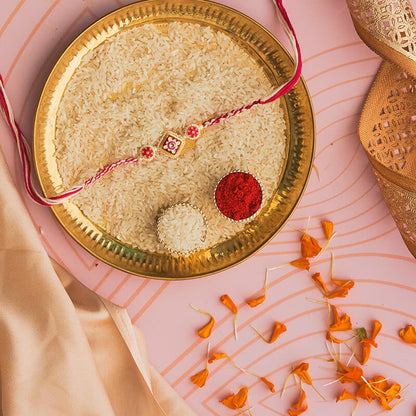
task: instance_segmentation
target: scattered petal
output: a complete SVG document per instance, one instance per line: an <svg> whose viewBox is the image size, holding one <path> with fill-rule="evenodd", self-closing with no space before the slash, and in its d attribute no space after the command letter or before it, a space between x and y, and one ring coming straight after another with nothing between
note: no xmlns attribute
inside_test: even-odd
<svg viewBox="0 0 416 416"><path fill-rule="evenodd" d="M400 394L399 394L402 390L401 386L397 383L393 383L390 387L384 390L384 391L380 389L376 391L379 392L378 399L379 402L384 410L390 410L399 403L398 401L392 406L390 406L390 403L394 400L399 400L400 398Z"/></svg>
<svg viewBox="0 0 416 416"><path fill-rule="evenodd" d="M311 276L312 279L317 285L320 289L323 295L326 296L326 295L328 292L328 291L323 281L320 273L316 273Z"/></svg>
<svg viewBox="0 0 416 416"><path fill-rule="evenodd" d="M326 340L327 338L327 340L335 343L340 344L344 343L344 341L338 339L333 336L329 330L327 333Z"/></svg>
<svg viewBox="0 0 416 416"><path fill-rule="evenodd" d="M321 248L317 240L313 237L309 235L305 232L302 236L300 242L301 240L301 247L302 257L304 258L308 258L317 256L321 251Z"/></svg>
<svg viewBox="0 0 416 416"><path fill-rule="evenodd" d="M339 315L337 309L334 305L330 304L331 308L333 312L334 319L334 323L333 324L329 326L330 331L343 331L352 329L351 321L349 316L345 313L341 318Z"/></svg>
<svg viewBox="0 0 416 416"><path fill-rule="evenodd" d="M208 338L211 335L213 327L215 323L215 321L213 317L211 315L211 318L207 325L202 328L198 330L197 329L197 333L200 337L204 338Z"/></svg>
<svg viewBox="0 0 416 416"><path fill-rule="evenodd" d="M246 302L251 308L255 307L259 305L265 301L266 295L264 294L258 298L246 301Z"/></svg>
<svg viewBox="0 0 416 416"><path fill-rule="evenodd" d="M350 289L354 287L355 283L354 281L350 280L337 279L331 278L332 282L341 287L349 290Z"/></svg>
<svg viewBox="0 0 416 416"><path fill-rule="evenodd" d="M208 367L208 359L210 348L210 344L209 342L207 346L206 361L206 365L205 369L202 370L191 377L191 381L195 384L201 388L205 385L207 378L209 374Z"/></svg>
<svg viewBox="0 0 416 416"><path fill-rule="evenodd" d="M209 372L207 368L206 368L192 376L191 379L192 383L196 384L197 386L201 388L205 385Z"/></svg>
<svg viewBox="0 0 416 416"><path fill-rule="evenodd" d="M245 404L247 400L248 395L248 391L247 387L242 387L239 391L235 396L233 401L234 401L236 408L242 408Z"/></svg>
<svg viewBox="0 0 416 416"><path fill-rule="evenodd" d="M208 361L210 364L215 361L218 360L225 358L229 358L229 356L227 354L223 353L212 353L213 357L211 357Z"/></svg>
<svg viewBox="0 0 416 416"><path fill-rule="evenodd" d="M321 224L324 230L325 235L328 241L332 236L333 230L333 223L330 221L321 221Z"/></svg>
<svg viewBox="0 0 416 416"><path fill-rule="evenodd" d="M264 377L260 377L260 380L264 383L269 387L271 392L275 392L275 387L273 383L272 383Z"/></svg>
<svg viewBox="0 0 416 416"><path fill-rule="evenodd" d="M197 330L197 334L201 337L203 338L207 338L211 335L215 322L215 320L213 316L207 312L204 311L197 308L192 305L190 305L193 309L197 311L210 317L210 321L203 327L201 329Z"/></svg>
<svg viewBox="0 0 416 416"><path fill-rule="evenodd" d="M399 335L402 340L407 343L412 343L410 344L416 343L416 331L413 325L407 325L406 327L400 330Z"/></svg>
<svg viewBox="0 0 416 416"><path fill-rule="evenodd" d="M309 364L307 363L301 363L301 364L290 372L290 374L295 374L303 381L307 384L310 385L312 385L312 380L308 372L309 366Z"/></svg>
<svg viewBox="0 0 416 416"><path fill-rule="evenodd" d="M266 298L267 286L267 272L266 275L264 283L264 291L263 295L257 298L251 300L247 300L246 303L252 308L257 306L264 302Z"/></svg>
<svg viewBox="0 0 416 416"><path fill-rule="evenodd" d="M251 375L256 377L259 379L269 387L272 392L275 392L274 385L273 383L272 383L264 377L260 376L257 374L241 367L228 355L224 353L213 353L213 357L211 357L208 361L207 359L207 364L212 362L218 360L225 358L228 358L234 366L244 373L248 375Z"/></svg>
<svg viewBox="0 0 416 416"><path fill-rule="evenodd" d="M353 280L334 279L333 275L334 261L335 258L333 252L331 252L331 263L330 278L332 282L336 285L340 287L345 290L340 290L341 295L345 293L345 295L341 296L332 296L335 297L345 297L348 293L349 290L353 288L355 284Z"/></svg>
<svg viewBox="0 0 416 416"><path fill-rule="evenodd" d="M311 378L308 372L309 367L309 363L303 362L305 363L302 363L297 367L291 371L289 375L294 374L296 375L303 381L307 384L311 386L322 399L325 400L325 399L314 386Z"/></svg>
<svg viewBox="0 0 416 416"><path fill-rule="evenodd" d="M372 335L370 339L372 341L372 345L375 347L377 347L377 344L375 343L375 339L379 333L382 327L382 325L378 320L374 320L373 323L373 330Z"/></svg>
<svg viewBox="0 0 416 416"><path fill-rule="evenodd" d="M303 389L301 389L301 395L298 401L293 405L292 404L292 408L288 410L288 414L291 416L296 416L300 415L305 412L308 408L308 406L306 400L306 395Z"/></svg>
<svg viewBox="0 0 416 416"><path fill-rule="evenodd" d="M368 401L370 403L371 401L376 399L377 397L374 392L370 385L363 381L360 385L359 389L357 390L356 395L357 398L361 398Z"/></svg>
<svg viewBox="0 0 416 416"><path fill-rule="evenodd" d="M301 259L294 260L291 262L289 264L295 267L309 271L310 269L310 263L308 259L306 258L299 258Z"/></svg>
<svg viewBox="0 0 416 416"><path fill-rule="evenodd" d="M371 380L369 380L369 382L374 388L374 389L383 391L383 392L387 390L388 388L388 382L386 378L382 376L376 376Z"/></svg>
<svg viewBox="0 0 416 416"><path fill-rule="evenodd" d="M344 389L342 393L340 394L336 400L336 402L347 400L354 400L356 403L351 415L352 416L354 415L358 405L358 400L356 396L349 392Z"/></svg>
<svg viewBox="0 0 416 416"><path fill-rule="evenodd" d="M399 394L401 390L401 386L397 383L393 383L391 387L386 390L383 397L379 397L379 401L384 410L390 410L395 406L390 406L391 402L396 399L400 399L400 395Z"/></svg>
<svg viewBox="0 0 416 416"><path fill-rule="evenodd" d="M350 367L346 366L339 362L338 363L338 373L340 376L340 382L343 383L348 383L357 382L361 383L362 378L363 374L363 370L359 367L355 366L356 367Z"/></svg>
<svg viewBox="0 0 416 416"><path fill-rule="evenodd" d="M377 343L376 345L375 339L382 327L382 325L379 321L375 320L374 320L373 324L373 328L372 337L363 339L359 342L361 343L363 347L362 352L362 357L361 364L364 365L368 360L370 356L371 348L371 346L377 348Z"/></svg>
<svg viewBox="0 0 416 416"><path fill-rule="evenodd" d="M247 387L242 387L237 394L232 394L219 402L223 403L226 407L227 407L233 410L243 408L247 400L248 392L248 391Z"/></svg>
<svg viewBox="0 0 416 416"><path fill-rule="evenodd" d="M285 324L275 321L275 326L272 334L269 340L266 339L257 329L252 326L252 327L265 342L270 344L274 342L279 336L287 330Z"/></svg>
<svg viewBox="0 0 416 416"><path fill-rule="evenodd" d="M226 294L224 295L222 295L220 299L223 304L227 307L235 314L237 314L238 310L236 306L229 296Z"/></svg>
<svg viewBox="0 0 416 416"><path fill-rule="evenodd" d="M226 294L224 295L222 295L220 299L223 304L227 307L235 314L234 321L234 334L236 341L237 339L237 322L236 324L237 318L237 314L238 310L236 306L229 296Z"/></svg>
<svg viewBox="0 0 416 416"><path fill-rule="evenodd" d="M348 294L348 289L344 287L339 287L324 295L328 299L339 298L343 298L347 296Z"/></svg>
<svg viewBox="0 0 416 416"><path fill-rule="evenodd" d="M362 365L366 364L370 356L371 350L371 345L363 340L362 351L362 360L360 361L361 365Z"/></svg>
<svg viewBox="0 0 416 416"><path fill-rule="evenodd" d="M340 401L347 400L351 399L357 401L357 398L352 394L344 389L342 393L340 394L336 400L336 402Z"/></svg>

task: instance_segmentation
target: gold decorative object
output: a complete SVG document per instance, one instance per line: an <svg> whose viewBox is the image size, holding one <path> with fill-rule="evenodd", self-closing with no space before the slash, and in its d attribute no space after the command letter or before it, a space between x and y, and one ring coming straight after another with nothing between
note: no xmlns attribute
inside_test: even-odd
<svg viewBox="0 0 416 416"><path fill-rule="evenodd" d="M144 251L124 243L109 235L85 216L76 205L68 201L51 208L59 221L69 234L88 251L101 260L126 272L151 278L174 279L196 278L224 270L246 259L266 244L283 226L297 205L307 183L313 160L315 133L314 119L309 95L303 79L282 99L288 130L287 157L279 183L270 201L262 209L259 215L234 237L214 246L185 257ZM130 26L151 23L164 27L168 21L182 21L208 25L229 35L249 52L263 68L273 86L279 85L290 78L294 65L289 55L275 38L259 24L241 13L222 5L202 0L146 0L126 6L102 18L85 30L65 51L53 69L45 85L37 110L34 129L34 153L37 171L45 195L54 195L64 190L58 170L54 144L56 119L59 104L67 84L85 55L110 37Z"/></svg>
<svg viewBox="0 0 416 416"><path fill-rule="evenodd" d="M416 21L412 8L407 0L347 0L356 30L366 44L385 59L376 76L363 109L359 126L360 139L374 170L377 180L386 202L404 240L411 253L416 257L416 85Z"/></svg>

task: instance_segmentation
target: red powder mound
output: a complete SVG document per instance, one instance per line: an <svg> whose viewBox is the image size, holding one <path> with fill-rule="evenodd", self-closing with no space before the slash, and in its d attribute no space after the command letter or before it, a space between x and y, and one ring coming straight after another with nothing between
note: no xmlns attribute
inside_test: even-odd
<svg viewBox="0 0 416 416"><path fill-rule="evenodd" d="M256 178L251 174L244 172L232 172L221 179L215 191L215 201L218 209L223 215L235 221L247 219L254 215L259 209L262 202L262 189Z"/></svg>

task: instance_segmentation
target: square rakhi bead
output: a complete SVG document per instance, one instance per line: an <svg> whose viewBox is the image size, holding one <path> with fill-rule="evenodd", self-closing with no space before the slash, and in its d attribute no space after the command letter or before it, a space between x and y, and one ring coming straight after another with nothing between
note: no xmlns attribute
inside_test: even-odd
<svg viewBox="0 0 416 416"><path fill-rule="evenodd" d="M176 158L179 156L182 151L185 144L185 139L177 134L172 132L168 132L164 137L159 147L162 152L171 157Z"/></svg>

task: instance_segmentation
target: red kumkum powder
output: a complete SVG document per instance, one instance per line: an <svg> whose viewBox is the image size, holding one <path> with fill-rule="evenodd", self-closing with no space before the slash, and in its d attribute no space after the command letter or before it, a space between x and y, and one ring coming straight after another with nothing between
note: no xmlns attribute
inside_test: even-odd
<svg viewBox="0 0 416 416"><path fill-rule="evenodd" d="M249 173L236 171L227 175L220 180L215 191L215 200L218 210L225 216L232 220L237 221L249 218L255 214L260 209L263 194L261 186L257 179Z"/></svg>

